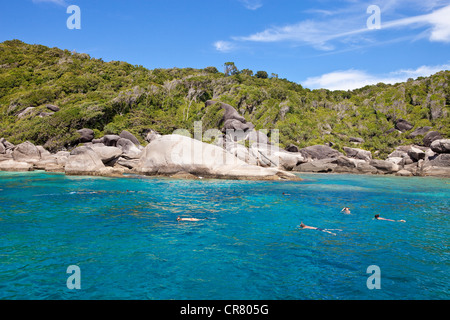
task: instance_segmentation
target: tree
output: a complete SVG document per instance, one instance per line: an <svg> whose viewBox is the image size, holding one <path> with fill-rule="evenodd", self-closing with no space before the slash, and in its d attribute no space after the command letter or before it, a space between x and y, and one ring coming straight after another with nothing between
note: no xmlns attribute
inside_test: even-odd
<svg viewBox="0 0 450 320"><path fill-rule="evenodd" d="M209 67L204 68L204 71L210 73L214 73L212 74L218 73L218 72L217 68L213 66L209 66Z"/></svg>
<svg viewBox="0 0 450 320"><path fill-rule="evenodd" d="M268 78L268 73L265 71L257 71L256 76L257 78L266 79Z"/></svg>
<svg viewBox="0 0 450 320"><path fill-rule="evenodd" d="M249 69L244 69L239 73L244 74L249 76L253 76L253 71Z"/></svg>
<svg viewBox="0 0 450 320"><path fill-rule="evenodd" d="M225 70L224 72L226 76L234 75L239 73L239 71L235 65L234 62L227 62L224 64Z"/></svg>

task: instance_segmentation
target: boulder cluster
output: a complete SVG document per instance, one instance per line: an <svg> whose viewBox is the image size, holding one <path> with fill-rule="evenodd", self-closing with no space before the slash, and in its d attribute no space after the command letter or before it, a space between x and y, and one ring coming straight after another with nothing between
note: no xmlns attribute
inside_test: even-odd
<svg viewBox="0 0 450 320"><path fill-rule="evenodd" d="M220 102L210 100L206 102L206 106L218 103L225 111L222 121L223 125L221 132L223 134L216 140L216 144L241 160L249 164L262 167L275 167L287 171L291 171L299 164L305 161L304 157L300 154L281 149L271 143L266 133L261 130L255 130L255 126L252 123L248 122L230 105Z"/></svg>
<svg viewBox="0 0 450 320"><path fill-rule="evenodd" d="M450 139L442 139L434 141L431 147L427 147L412 145L398 147L384 160L372 159L371 152L360 149L344 147L345 155L327 146L319 145L307 147L299 150L300 153L307 157L308 161L294 168L295 171L304 172L327 173L377 174L394 174L400 176L435 176L450 177Z"/></svg>
<svg viewBox="0 0 450 320"><path fill-rule="evenodd" d="M215 142L210 144L178 134L162 135L153 130L147 130L145 139L148 144L144 147L132 133L123 130L119 135L106 135L98 139L94 139L94 131L86 127L79 130L79 144L72 150L53 153L28 141L15 145L2 138L0 140L0 171L20 171L43 170L50 172L63 172L68 175L121 176L128 173L198 179L203 177L210 178L279 180L295 180L299 179L293 172L371 174L393 174L403 176L437 176L450 177L450 139L444 139L437 131L430 131L431 127L419 128L410 135L425 135L422 146L415 145L399 146L384 160L373 159L370 151L352 147L343 147L345 154L334 149L327 145L314 145L300 149L294 145L290 145L284 150L271 143L265 131L256 129L252 123L248 122L229 104L208 100L205 107L218 103L224 111L221 131L217 130ZM411 130L412 126L405 121L398 121L395 128L400 131ZM351 143L361 143L361 139L353 137Z"/></svg>
<svg viewBox="0 0 450 320"><path fill-rule="evenodd" d="M450 139L441 139L441 136L435 132L431 132L424 137L424 143L430 146L407 145L398 147L384 160L372 159L372 154L368 151L356 148L344 147L345 154L337 151L326 145L320 145L310 146L297 151L308 160L294 168L295 171L304 172L327 173L377 174L393 174L399 176L429 176L450 177ZM433 140L432 137L437 138Z"/></svg>
<svg viewBox="0 0 450 320"><path fill-rule="evenodd" d="M0 140L0 170L7 171L20 171L43 170L50 172L64 172L70 175L103 175L108 176L121 175L125 172L127 168L132 168L134 163L138 161L144 148L135 136L128 131L124 131L119 135L106 135L100 139L94 139L94 132L90 129L85 128L79 130L80 138L80 145L70 151L62 151L52 154L41 146L36 146L32 143L28 141L17 145L11 143L2 138Z"/></svg>
<svg viewBox="0 0 450 320"><path fill-rule="evenodd" d="M119 135L106 135L100 139L93 139L93 131L85 128L80 130L80 144L71 151L62 151L52 154L41 146L36 146L28 141L15 146L4 139L0 139L0 171L21 171L44 170L48 172L63 172L68 175L121 176L127 173L197 179L204 178L215 178L259 180L302 180L295 175L275 167L266 168L246 163L220 147L176 134L163 136L154 131L149 131L146 138L148 144L145 148L130 132L124 131Z"/></svg>

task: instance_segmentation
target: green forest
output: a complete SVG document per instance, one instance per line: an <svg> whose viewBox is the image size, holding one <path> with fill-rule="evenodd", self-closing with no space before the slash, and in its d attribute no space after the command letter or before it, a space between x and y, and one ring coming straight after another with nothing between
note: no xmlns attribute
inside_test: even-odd
<svg viewBox="0 0 450 320"><path fill-rule="evenodd" d="M203 129L220 128L222 114L215 106L205 107L205 101L212 99L230 104L258 129L278 129L281 148L293 144L300 148L317 144L329 143L338 150L351 145L351 139L359 138L363 142L357 147L372 151L375 158L385 158L396 146L410 144L422 144L423 136L410 136L411 132L420 127L429 126L444 137L450 137L450 71L441 71L429 77L421 77L392 85L380 83L349 91L312 90L263 70L240 69L232 62L226 62L220 67L208 66L203 69L184 68L150 69L120 61L105 62L85 54L12 40L0 43L0 136L15 144L28 140L51 151L73 148L81 137L76 131L82 128L94 129L96 139L106 134L118 134L123 130L128 130L143 142L147 132L152 129L162 134L170 134L176 129L194 130L194 121L203 121ZM398 118L406 120L414 127L403 133L393 129ZM58 106L57 111L50 111L48 105Z"/></svg>

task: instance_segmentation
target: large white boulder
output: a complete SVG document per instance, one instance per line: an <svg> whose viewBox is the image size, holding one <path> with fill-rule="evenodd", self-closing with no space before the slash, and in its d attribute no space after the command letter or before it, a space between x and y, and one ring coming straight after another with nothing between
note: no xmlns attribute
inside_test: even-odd
<svg viewBox="0 0 450 320"><path fill-rule="evenodd" d="M28 141L25 142L20 144L15 147L12 154L15 161L21 162L34 163L38 162L41 158L41 154L38 148L32 143Z"/></svg>
<svg viewBox="0 0 450 320"><path fill-rule="evenodd" d="M145 148L138 164L134 169L137 173L149 175L172 175L180 172L184 172L203 177L235 179L268 179L273 180L288 179L297 180L299 178L293 174L274 168L265 168L249 164L238 158L224 149L220 147L202 142L185 136L177 135L165 135L155 139Z"/></svg>
<svg viewBox="0 0 450 320"><path fill-rule="evenodd" d="M95 151L88 147L80 146L71 151L65 166L65 173L69 175L97 175L99 171L105 167L99 155Z"/></svg>

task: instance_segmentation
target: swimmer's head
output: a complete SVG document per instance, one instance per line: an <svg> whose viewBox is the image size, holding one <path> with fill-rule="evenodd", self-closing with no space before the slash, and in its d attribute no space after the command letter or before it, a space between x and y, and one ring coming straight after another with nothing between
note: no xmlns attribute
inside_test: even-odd
<svg viewBox="0 0 450 320"><path fill-rule="evenodd" d="M306 226L302 223L304 222L301 222L300 227L303 228Z"/></svg>
<svg viewBox="0 0 450 320"><path fill-rule="evenodd" d="M375 219L378 219L379 218L379 214L376 214L375 217Z"/></svg>

